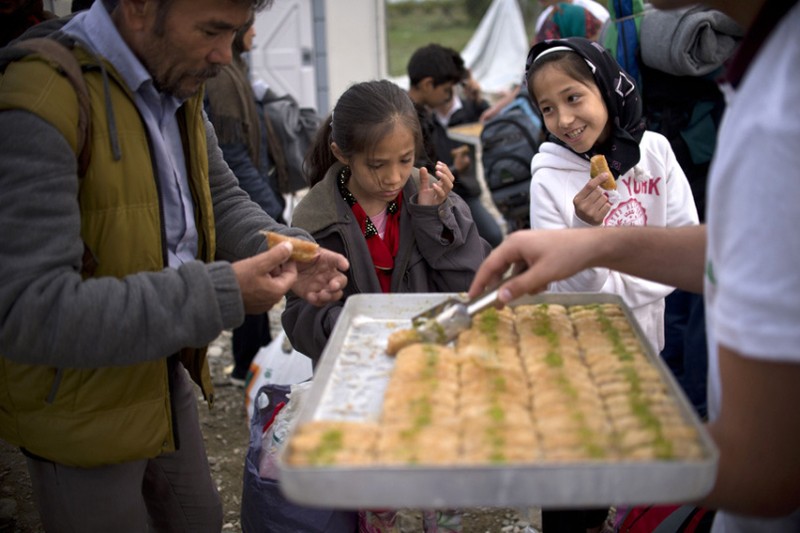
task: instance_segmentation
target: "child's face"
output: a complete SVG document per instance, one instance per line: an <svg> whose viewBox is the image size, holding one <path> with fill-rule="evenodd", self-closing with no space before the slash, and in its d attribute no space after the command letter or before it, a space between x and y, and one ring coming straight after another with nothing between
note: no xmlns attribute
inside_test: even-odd
<svg viewBox="0 0 800 533"><path fill-rule="evenodd" d="M378 141L373 154L356 154L347 162L350 166L352 175L348 183L348 188L369 215L373 215L383 210L388 202L394 200L409 179L415 158L415 143L412 131L406 126L398 122L391 131Z"/></svg>
<svg viewBox="0 0 800 533"><path fill-rule="evenodd" d="M422 103L431 108L436 108L444 104L453 98L455 83L451 82L446 82L436 86L433 85L433 78L428 78L420 85L421 87L420 95L422 99Z"/></svg>
<svg viewBox="0 0 800 533"><path fill-rule="evenodd" d="M577 153L584 153L590 150L595 144L604 142L608 137L611 128L606 105L596 84L577 80L567 74L553 62L543 66L535 73L532 86L534 98L542 113L545 124L549 131Z"/></svg>

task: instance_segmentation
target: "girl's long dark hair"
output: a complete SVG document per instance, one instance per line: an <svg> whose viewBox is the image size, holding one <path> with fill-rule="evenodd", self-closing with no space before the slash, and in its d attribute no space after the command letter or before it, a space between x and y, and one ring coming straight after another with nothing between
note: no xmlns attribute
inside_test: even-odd
<svg viewBox="0 0 800 533"><path fill-rule="evenodd" d="M357 154L371 154L379 141L399 123L406 125L413 134L417 153L422 150L422 133L414 105L407 93L393 82L386 80L377 80L353 84L341 95L332 112L322 124L317 132L313 145L306 156L304 168L307 180L312 187L323 179L327 171L337 160L331 149L331 143L335 142L345 157L350 158Z"/></svg>

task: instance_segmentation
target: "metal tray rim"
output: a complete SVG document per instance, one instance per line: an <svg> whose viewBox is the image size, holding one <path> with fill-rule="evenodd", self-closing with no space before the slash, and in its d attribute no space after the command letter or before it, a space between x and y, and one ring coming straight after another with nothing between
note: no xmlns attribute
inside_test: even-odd
<svg viewBox="0 0 800 533"><path fill-rule="evenodd" d="M278 459L282 489L287 497L299 503L341 508L376 506L424 506L436 502L438 506L470 506L545 505L554 507L580 505L599 505L671 502L702 497L713 486L718 460L718 450L666 365L647 342L642 342L644 349L660 373L683 413L698 431L704 451L704 458L694 461L642 461L622 460L611 462L598 461L521 463L505 463L501 465L438 465L434 466L376 465L353 467L294 467L285 462L286 447L280 451ZM287 440L289 442L297 426L313 418L326 391L351 323L366 310L377 314L374 318L410 319L416 313L449 297L464 296L457 293L418 293L399 295L354 295L348 299L321 358L312 387ZM630 309L618 295L599 293L544 293L519 298L508 305L549 303L569 306L594 303L615 303L622 307L640 340L644 341L644 336ZM443 480L470 480L479 487L470 493L439 486ZM566 493L553 485L570 480L569 501L565 501ZM655 473L663 483L653 491L648 481ZM393 305L374 305L382 298L392 297ZM576 483L596 483L590 490L581 489ZM330 490L335 482L338 490Z"/></svg>

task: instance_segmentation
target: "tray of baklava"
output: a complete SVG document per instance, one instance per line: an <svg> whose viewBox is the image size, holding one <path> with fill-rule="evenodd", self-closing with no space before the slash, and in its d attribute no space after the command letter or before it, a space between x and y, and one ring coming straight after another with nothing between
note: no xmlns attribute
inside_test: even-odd
<svg viewBox="0 0 800 533"><path fill-rule="evenodd" d="M706 494L713 485L718 459L717 449L672 375L644 336L629 307L616 295L590 293L528 295L501 309L489 308L473 318L472 325L449 344L420 343L407 345L392 357L386 351L388 337L399 330L413 328L413 316L455 294L359 295L348 298L316 370L313 382L279 458L280 483L286 497L297 503L335 508L522 506L557 508L691 501Z"/></svg>

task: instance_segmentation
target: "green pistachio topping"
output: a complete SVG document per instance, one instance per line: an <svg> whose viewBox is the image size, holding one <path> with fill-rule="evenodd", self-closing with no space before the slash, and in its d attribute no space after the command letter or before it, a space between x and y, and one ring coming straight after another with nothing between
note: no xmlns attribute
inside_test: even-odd
<svg viewBox="0 0 800 533"><path fill-rule="evenodd" d="M310 461L312 465L320 465L325 466L334 464L336 453L342 448L343 442L343 436L341 431L337 429L332 429L323 433L318 446L311 452Z"/></svg>

